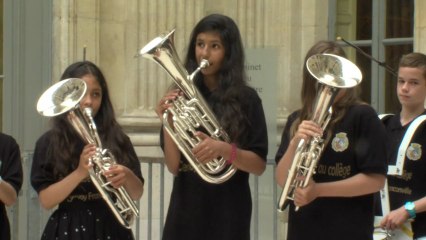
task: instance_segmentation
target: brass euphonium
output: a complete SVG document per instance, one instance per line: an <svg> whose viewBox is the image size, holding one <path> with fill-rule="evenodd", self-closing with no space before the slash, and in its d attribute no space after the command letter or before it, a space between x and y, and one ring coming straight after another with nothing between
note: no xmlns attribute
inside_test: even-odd
<svg viewBox="0 0 426 240"><path fill-rule="evenodd" d="M318 91L311 120L319 125L324 132L332 116L332 104L340 89L356 87L362 80L362 74L358 67L350 61L345 58L331 54L318 54L312 56L307 60L306 65L309 72L318 82ZM288 200L294 200L294 192L297 187L303 188L307 186L312 175L315 174L316 166L324 148L324 139L320 137L312 137L309 141L300 140L282 192L278 204L278 211L284 211L288 204ZM296 211L299 209L296 206Z"/></svg>
<svg viewBox="0 0 426 240"><path fill-rule="evenodd" d="M42 94L37 103L37 111L42 115L48 117L53 117L67 112L67 119L86 144L95 144L96 148L96 154L91 159L92 167L88 170L91 180L106 202L119 222L125 227L129 229L135 218L140 216L138 208L127 192L124 187L114 188L110 184L106 179L103 173L116 163L115 158L111 151L103 148L95 123L92 117L92 108L86 108L81 111L79 103L84 96L87 88L86 83L81 79L75 78L71 78L60 81L49 88Z"/></svg>
<svg viewBox="0 0 426 240"><path fill-rule="evenodd" d="M167 34L157 37L152 40L139 51L138 56L142 56L157 63L171 76L178 87L184 94L175 100L167 102L173 105L164 112L162 121L165 128L188 161L200 177L207 182L215 184L223 183L233 176L236 170L232 165L228 165L226 160L221 156L205 164L200 163L192 152L192 149L202 140L195 135L197 130L204 129L212 139L230 142L230 139L226 132L222 129L219 123L193 82L195 75L204 68L209 67L209 61L203 60L198 68L190 75L180 61L174 46L174 29ZM174 122L172 127L168 121L170 113Z"/></svg>

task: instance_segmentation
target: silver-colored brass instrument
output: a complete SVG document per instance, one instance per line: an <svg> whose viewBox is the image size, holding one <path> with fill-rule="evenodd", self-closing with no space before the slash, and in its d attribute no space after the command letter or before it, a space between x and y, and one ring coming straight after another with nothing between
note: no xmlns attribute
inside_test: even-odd
<svg viewBox="0 0 426 240"><path fill-rule="evenodd" d="M178 87L185 95L178 97L176 100L167 102L173 106L164 112L162 121L165 128L193 168L203 180L215 184L220 184L232 177L236 170L232 165L228 165L226 160L221 156L205 164L200 163L191 151L201 140L194 135L199 129L204 129L212 139L230 142L229 137L219 124L214 114L213 114L195 85L193 84L193 80L196 74L204 68L209 67L208 60L203 60L198 68L190 75L180 61L174 46L174 29L167 34L157 37L152 40L140 50L138 56L142 56L159 64L171 76ZM171 127L168 121L170 113L172 115L173 123Z"/></svg>
<svg viewBox="0 0 426 240"><path fill-rule="evenodd" d="M67 112L67 118L71 124L86 144L95 144L97 149L95 156L91 160L93 166L89 171L90 178L120 223L126 228L130 228L135 218L140 216L138 208L127 192L124 187L113 188L102 173L117 163L114 156L108 149L103 148L95 123L92 117L92 108L86 108L82 111L80 108L79 103L84 96L87 88L86 83L81 79L75 78L71 78L57 82L45 91L39 99L37 105L37 111L42 115L48 117L53 117Z"/></svg>
<svg viewBox="0 0 426 240"><path fill-rule="evenodd" d="M347 88L351 88L359 84L362 79L362 74L358 67L350 61L345 58L331 54L318 54L310 57L306 62L307 68L311 75L317 79L319 87L314 109L311 120L318 124L325 132L326 127L331 119L332 113L332 104L340 89ZM311 177L315 172L316 167L324 147L324 140L320 137L314 137L306 142L302 139L299 143L281 195L278 204L278 211L284 211L290 200L294 200L294 192L297 187L303 188L307 186Z"/></svg>
<svg viewBox="0 0 426 240"><path fill-rule="evenodd" d="M380 227L375 227L374 229L373 236L373 240L392 240L393 234L389 231L385 229L381 229Z"/></svg>

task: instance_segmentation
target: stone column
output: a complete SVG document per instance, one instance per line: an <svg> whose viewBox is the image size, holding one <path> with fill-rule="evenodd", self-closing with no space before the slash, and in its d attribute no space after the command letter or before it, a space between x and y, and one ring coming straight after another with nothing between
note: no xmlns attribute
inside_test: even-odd
<svg viewBox="0 0 426 240"><path fill-rule="evenodd" d="M424 40L426 37L426 17L424 13L424 9L426 9L426 2L422 0L415 0L414 15L414 51L425 53L426 53L426 44Z"/></svg>

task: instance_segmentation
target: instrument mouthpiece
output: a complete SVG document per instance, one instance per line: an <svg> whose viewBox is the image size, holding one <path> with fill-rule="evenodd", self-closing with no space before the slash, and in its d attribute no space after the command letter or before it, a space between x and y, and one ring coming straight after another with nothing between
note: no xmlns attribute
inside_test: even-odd
<svg viewBox="0 0 426 240"><path fill-rule="evenodd" d="M208 67L209 65L210 67L210 62L209 64L208 60L204 59L202 59L200 65L200 69L203 69Z"/></svg>
<svg viewBox="0 0 426 240"><path fill-rule="evenodd" d="M84 112L87 114L85 115L92 116L92 112L93 112L92 108L88 107L86 108L84 108Z"/></svg>

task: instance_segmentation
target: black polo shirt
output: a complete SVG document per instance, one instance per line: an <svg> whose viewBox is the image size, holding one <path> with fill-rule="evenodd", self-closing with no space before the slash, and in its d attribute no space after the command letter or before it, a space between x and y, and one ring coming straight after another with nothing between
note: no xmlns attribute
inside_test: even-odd
<svg viewBox="0 0 426 240"><path fill-rule="evenodd" d="M376 173L385 175L387 171L385 143L385 130L374 109L367 105L356 105L348 108L345 116L335 127L330 141L324 150L317 166L316 173L313 177L316 182L329 182L341 180L351 177L359 173ZM293 202L290 203L288 234L288 240L321 239L345 239L349 240L372 239L374 220L374 193L361 196L353 197L327 197L319 198L295 212ZM282 136L282 140L275 161L279 161L285 152L290 142L289 130L292 123L297 119L299 112L294 112L289 117Z"/></svg>
<svg viewBox="0 0 426 240"><path fill-rule="evenodd" d="M426 128L424 123L417 128L417 129L409 143L404 162L403 176L388 176L388 180L390 205L391 211L402 206L408 201L415 201L426 196L426 155L423 148L426 147ZM391 165L395 165L400 144L407 130L412 122L411 122L402 127L400 120L400 114L397 114L384 121L387 133L387 147L392 151L388 151L388 158ZM417 215L412 225L415 238L426 236L426 212L422 212Z"/></svg>

